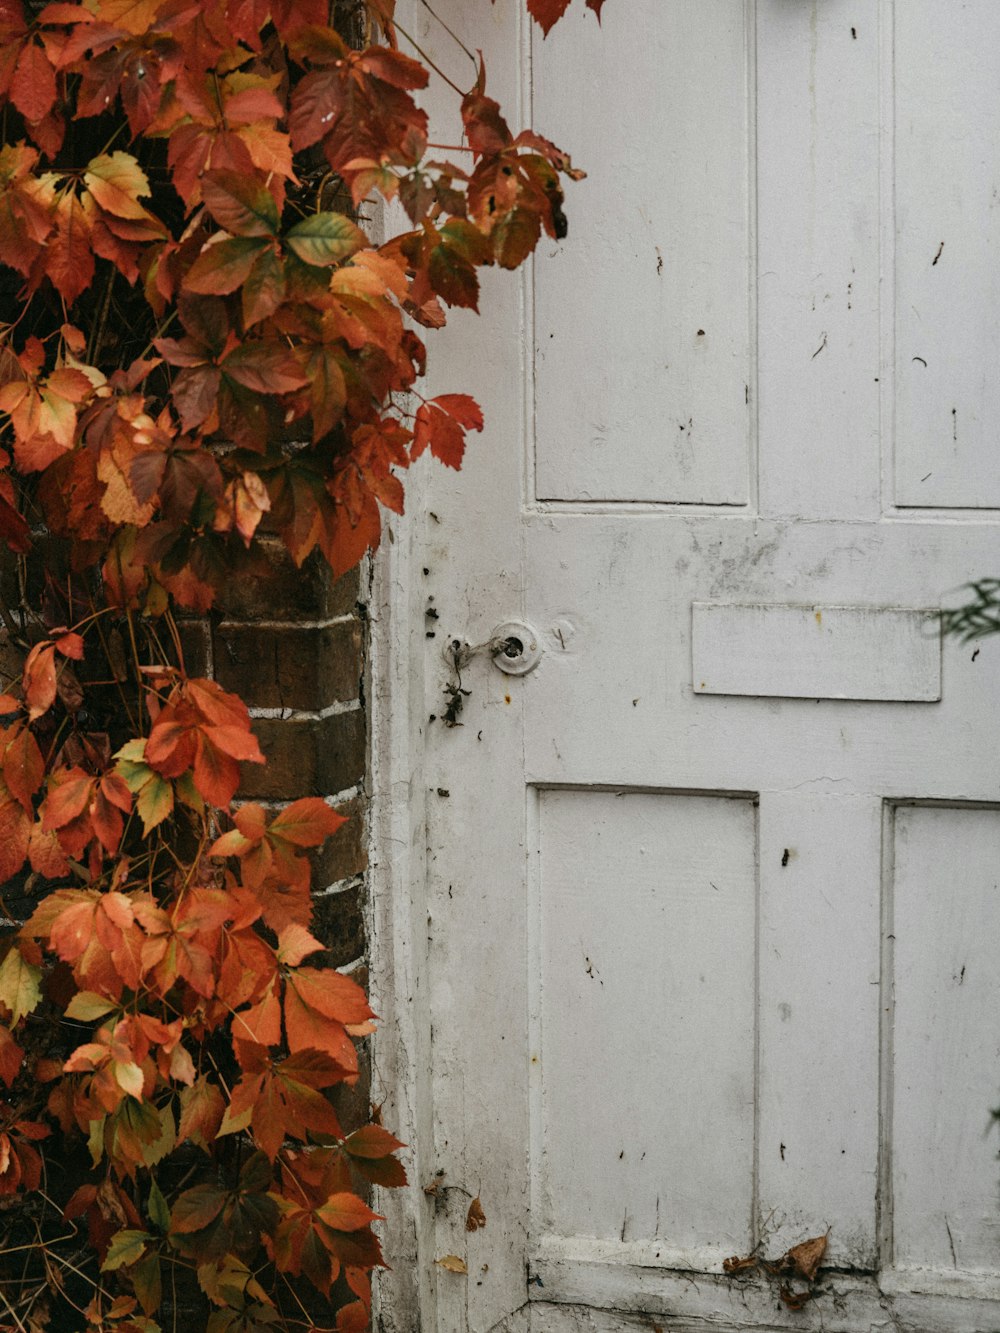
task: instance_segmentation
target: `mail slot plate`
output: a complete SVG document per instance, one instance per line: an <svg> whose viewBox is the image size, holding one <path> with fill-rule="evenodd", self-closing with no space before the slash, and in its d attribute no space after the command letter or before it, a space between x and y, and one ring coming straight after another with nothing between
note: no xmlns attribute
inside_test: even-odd
<svg viewBox="0 0 1000 1333"><path fill-rule="evenodd" d="M912 702L933 702L941 699L941 644L931 611L920 609L812 605L693 603L692 652L694 694Z"/></svg>

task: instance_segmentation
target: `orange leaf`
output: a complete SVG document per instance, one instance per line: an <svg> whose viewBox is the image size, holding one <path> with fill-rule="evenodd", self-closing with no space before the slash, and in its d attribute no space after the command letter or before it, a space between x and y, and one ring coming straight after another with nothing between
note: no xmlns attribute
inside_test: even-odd
<svg viewBox="0 0 1000 1333"><path fill-rule="evenodd" d="M361 1127L348 1136L343 1145L344 1149L352 1156L365 1159L377 1159L387 1156L405 1145L380 1125L372 1124Z"/></svg>
<svg viewBox="0 0 1000 1333"><path fill-rule="evenodd" d="M85 184L100 207L115 217L124 219L145 220L148 216L147 210L138 202L139 198L150 195L148 180L134 157L122 151L117 151L111 155L101 154L90 161L84 174Z"/></svg>
<svg viewBox="0 0 1000 1333"><path fill-rule="evenodd" d="M57 90L54 70L42 48L31 40L22 50L10 86L10 99L29 123L36 124L44 119L55 103Z"/></svg>
<svg viewBox="0 0 1000 1333"><path fill-rule="evenodd" d="M44 775L44 760L35 738L27 727L19 727L7 733L10 737L3 755L3 777L11 793L23 806L30 815L32 809L32 798L41 785Z"/></svg>
<svg viewBox="0 0 1000 1333"><path fill-rule="evenodd" d="M380 1215L374 1214L360 1198L350 1192L340 1192L332 1195L327 1202L316 1210L316 1215L328 1226L336 1230L348 1232L358 1230L379 1219Z"/></svg>
<svg viewBox="0 0 1000 1333"><path fill-rule="evenodd" d="M25 663L23 675L23 687L26 700L29 706L29 719L34 720L47 712L54 702L56 695L56 676L54 660L54 648L51 643L42 642L31 649Z"/></svg>
<svg viewBox="0 0 1000 1333"><path fill-rule="evenodd" d="M0 1076L8 1088L12 1085L21 1067L24 1056L24 1052L14 1039L9 1030L4 1026L0 1025Z"/></svg>
<svg viewBox="0 0 1000 1333"><path fill-rule="evenodd" d="M269 825L268 833L271 838L279 838L300 847L313 847L321 844L345 823L346 819L331 808L325 801L318 797L307 797L294 802L281 811Z"/></svg>
<svg viewBox="0 0 1000 1333"><path fill-rule="evenodd" d="M49 831L61 828L80 815L88 806L95 779L78 767L59 770L49 778L49 790L41 809L43 830Z"/></svg>
<svg viewBox="0 0 1000 1333"><path fill-rule="evenodd" d="M0 802L0 883L9 880L23 867L28 851L32 821L19 802L9 798Z"/></svg>

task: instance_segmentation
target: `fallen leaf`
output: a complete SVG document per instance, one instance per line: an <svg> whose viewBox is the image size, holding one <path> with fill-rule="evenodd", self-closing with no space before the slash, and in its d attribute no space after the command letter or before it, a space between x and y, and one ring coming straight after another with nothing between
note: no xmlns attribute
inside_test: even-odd
<svg viewBox="0 0 1000 1333"><path fill-rule="evenodd" d="M828 1241L828 1233L807 1240L789 1249L784 1259L791 1264L795 1272L809 1282L814 1281L819 1266L826 1252Z"/></svg>
<svg viewBox="0 0 1000 1333"><path fill-rule="evenodd" d="M756 1256L750 1255L745 1257L733 1256L723 1261L723 1271L728 1274L733 1274L743 1272L755 1268L758 1262Z"/></svg>
<svg viewBox="0 0 1000 1333"><path fill-rule="evenodd" d="M472 1232L485 1227L487 1220L478 1195L472 1201L469 1207L466 1220L466 1230Z"/></svg>
<svg viewBox="0 0 1000 1333"><path fill-rule="evenodd" d="M813 1298L813 1292L809 1290L797 1293L787 1286L783 1284L779 1289L780 1298L790 1310L800 1310Z"/></svg>
<svg viewBox="0 0 1000 1333"><path fill-rule="evenodd" d="M466 1274L468 1271L466 1263L459 1256L450 1254L442 1257L435 1261L438 1265L450 1272L461 1274Z"/></svg>

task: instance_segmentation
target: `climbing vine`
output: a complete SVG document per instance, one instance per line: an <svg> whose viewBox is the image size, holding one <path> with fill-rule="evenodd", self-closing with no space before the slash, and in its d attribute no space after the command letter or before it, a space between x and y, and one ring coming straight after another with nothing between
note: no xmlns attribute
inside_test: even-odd
<svg viewBox="0 0 1000 1333"><path fill-rule="evenodd" d="M466 91L439 72L397 23L392 0L0 0L0 257L10 319L0 327L0 535L12 554L0 583L7 688L0 695L0 868L8 930L0 946L0 1330L158 1333L158 1319L202 1301L207 1331L367 1327L371 1271L381 1263L369 1187L404 1184L398 1141L376 1120L346 1133L330 1094L358 1079L357 1045L375 1018L356 981L317 965L308 858L344 821L318 796L275 810L237 799L242 764L264 763L244 701L185 668L184 614L208 612L268 530L300 564L316 551L339 575L379 542L381 507L403 510L402 473L425 452L455 469L483 416L462 391L423 398L424 330L442 327L449 307L477 308L481 267L518 268L542 238L566 233L561 178L579 176L561 150L529 129L514 133L488 92L483 64ZM464 137L450 149L431 144L420 92L438 76L457 94ZM378 246L365 234L364 210L375 196L401 203L411 228ZM527 0L546 34L571 0Z"/></svg>

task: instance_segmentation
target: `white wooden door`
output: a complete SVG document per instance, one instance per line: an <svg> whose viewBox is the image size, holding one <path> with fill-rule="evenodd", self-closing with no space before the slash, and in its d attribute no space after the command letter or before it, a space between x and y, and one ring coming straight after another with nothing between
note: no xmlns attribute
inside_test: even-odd
<svg viewBox="0 0 1000 1333"><path fill-rule="evenodd" d="M1000 4L986 0L607 0L601 32L581 4L542 44L513 0L433 0L436 12L486 56L492 91L590 171L569 198L570 238L545 250L523 285L500 273L483 284L488 323L459 315L437 354L436 387L476 392L489 422L460 476L435 470L387 556L381 749L379 987L398 1040L376 1050L395 1119L411 1137L416 1186L408 1215L394 1215L395 1269L382 1290L382 1329L523 1333L673 1329L902 1329L987 1333L1000 1327L1000 1169L988 1125L1000 1082L1000 643L942 647L924 613L967 579L1000 572ZM828 1230L830 1274L805 1310L785 1309L771 1283L722 1276L726 1256L783 1250ZM463 726L444 726L447 639L482 644L505 622L522 622L541 659L526 675L504 674L482 653L462 670ZM410 31L460 83L471 70L426 6L411 0ZM465 1229L471 1197L480 1197L488 1225Z"/></svg>

